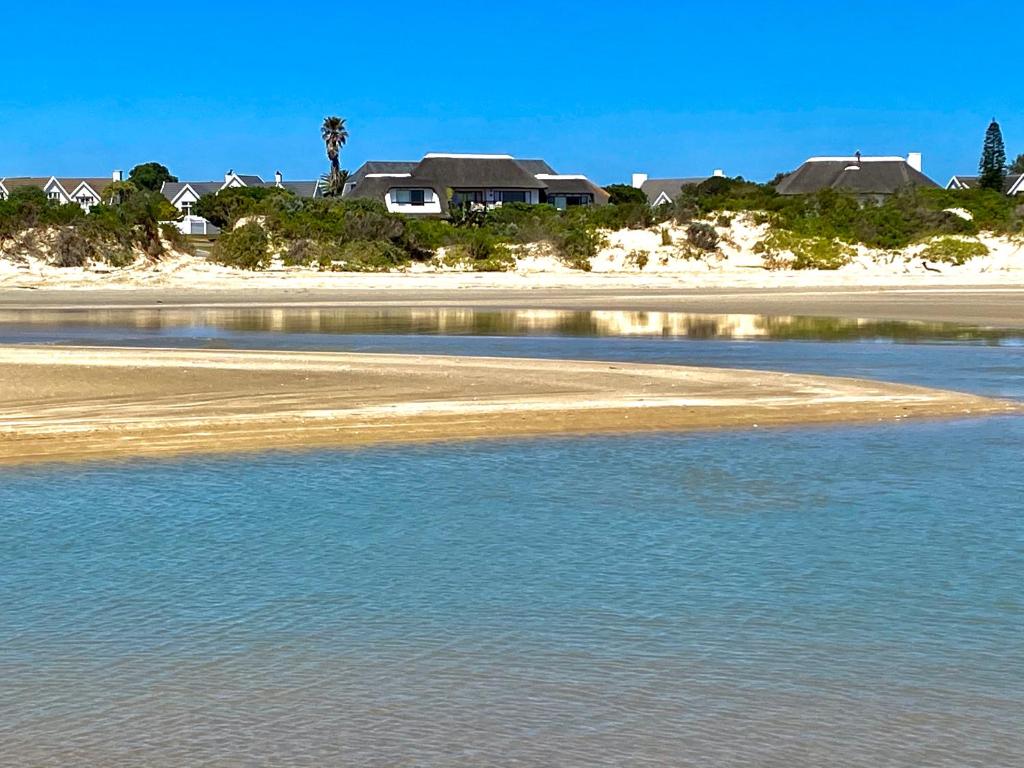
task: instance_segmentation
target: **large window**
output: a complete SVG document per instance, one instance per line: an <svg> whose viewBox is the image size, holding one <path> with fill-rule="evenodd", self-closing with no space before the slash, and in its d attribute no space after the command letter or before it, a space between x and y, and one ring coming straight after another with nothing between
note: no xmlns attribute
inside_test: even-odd
<svg viewBox="0 0 1024 768"><path fill-rule="evenodd" d="M181 211L185 216L189 216L193 215L195 203L194 201L184 201L181 205Z"/></svg>
<svg viewBox="0 0 1024 768"><path fill-rule="evenodd" d="M588 194L560 194L549 196L549 202L560 210L564 210L569 207L590 205L592 202L592 196Z"/></svg>
<svg viewBox="0 0 1024 768"><path fill-rule="evenodd" d="M499 190L496 195L497 199L498 200L504 203L514 203L512 202L524 203L529 202L528 192L524 190Z"/></svg>
<svg viewBox="0 0 1024 768"><path fill-rule="evenodd" d="M426 202L426 190L420 189L403 189L399 190L395 190L395 203L402 205L423 206Z"/></svg>
<svg viewBox="0 0 1024 768"><path fill-rule="evenodd" d="M453 192L452 203L457 206L469 203L477 203L482 204L484 201L484 195L482 191L478 190L458 190Z"/></svg>

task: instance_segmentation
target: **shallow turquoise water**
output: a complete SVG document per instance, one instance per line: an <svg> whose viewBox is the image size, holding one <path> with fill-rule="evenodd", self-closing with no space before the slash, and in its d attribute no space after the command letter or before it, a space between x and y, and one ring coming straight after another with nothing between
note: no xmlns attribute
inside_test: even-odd
<svg viewBox="0 0 1024 768"><path fill-rule="evenodd" d="M526 765L1010 766L1024 754L1024 477L1024 418L731 433L537 440L1 470L0 486L0 765ZM429 349L494 353L696 361L870 375L1024 397L1024 366L1019 347L553 338L490 339L427 338ZM424 341L391 336L318 342L407 349Z"/></svg>

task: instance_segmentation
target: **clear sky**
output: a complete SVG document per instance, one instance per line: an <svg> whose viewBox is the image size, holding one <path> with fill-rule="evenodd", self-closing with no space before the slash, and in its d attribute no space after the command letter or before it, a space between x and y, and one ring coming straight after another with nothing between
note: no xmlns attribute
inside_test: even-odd
<svg viewBox="0 0 1024 768"><path fill-rule="evenodd" d="M764 180L814 154L901 154L921 150L926 172L943 183L953 173L975 171L988 119L1000 119L1010 157L1024 151L1024 67L1018 33L1024 26L1024 2L943 0L891 2L582 2L307 2L303 0L193 3L141 2L4 2L5 57L0 67L0 175L98 175L156 159L184 179L218 178L228 169L270 177L279 168L288 179L311 178L326 170L318 124L327 113L347 117L351 135L342 165L353 170L365 159L416 159L428 151L499 152L547 159L559 172L584 172L603 184L627 180L633 170L664 176L700 175L722 167L729 174Z"/></svg>

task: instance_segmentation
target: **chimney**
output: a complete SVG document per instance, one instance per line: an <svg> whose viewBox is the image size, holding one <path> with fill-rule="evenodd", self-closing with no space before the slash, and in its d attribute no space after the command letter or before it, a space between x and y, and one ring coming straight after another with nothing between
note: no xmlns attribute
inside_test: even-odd
<svg viewBox="0 0 1024 768"><path fill-rule="evenodd" d="M123 182L123 172L120 170L114 170L112 173L112 182Z"/></svg>
<svg viewBox="0 0 1024 768"><path fill-rule="evenodd" d="M721 169L715 169L713 172L713 177L724 177L724 171Z"/></svg>
<svg viewBox="0 0 1024 768"><path fill-rule="evenodd" d="M282 186L283 178L281 171L275 171L274 177L275 179L275 184L278 188Z"/></svg>
<svg viewBox="0 0 1024 768"><path fill-rule="evenodd" d="M632 187L640 189L648 179L648 175L643 173L632 173Z"/></svg>
<svg viewBox="0 0 1024 768"><path fill-rule="evenodd" d="M922 172L922 153L918 152L910 152L907 157L907 162L910 167L919 172Z"/></svg>

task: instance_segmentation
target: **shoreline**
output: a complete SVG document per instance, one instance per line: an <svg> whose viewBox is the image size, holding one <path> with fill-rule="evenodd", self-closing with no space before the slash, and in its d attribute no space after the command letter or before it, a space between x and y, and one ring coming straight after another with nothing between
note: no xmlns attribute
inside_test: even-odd
<svg viewBox="0 0 1024 768"><path fill-rule="evenodd" d="M997 285L799 286L767 288L733 287L707 288L659 288L622 285L606 286L599 277L597 287L559 288L525 286L510 288L494 284L455 288L444 284L429 286L430 281L403 282L404 276L377 276L386 287L364 287L343 283L334 288L252 286L212 288L162 287L18 288L0 287L0 310L15 313L41 311L219 308L457 308L487 310L522 309L655 311L697 314L730 314L803 316L890 321L950 323L998 329L1024 329L1024 285Z"/></svg>
<svg viewBox="0 0 1024 768"><path fill-rule="evenodd" d="M583 361L347 353L85 347L0 346L0 465L227 453L496 438L695 431L951 418L1021 413L1021 405L973 395L863 380L759 371Z"/></svg>

